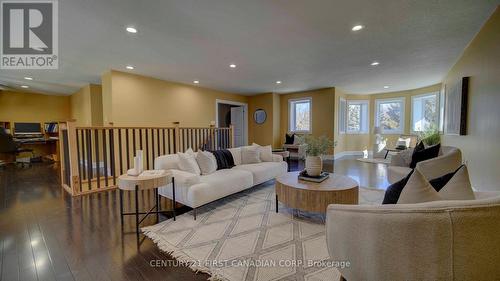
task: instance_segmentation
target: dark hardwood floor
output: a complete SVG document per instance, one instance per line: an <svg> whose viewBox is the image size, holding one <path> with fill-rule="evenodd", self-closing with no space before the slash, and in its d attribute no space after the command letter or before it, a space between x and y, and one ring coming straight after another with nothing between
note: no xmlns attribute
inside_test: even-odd
<svg viewBox="0 0 500 281"><path fill-rule="evenodd" d="M173 260L170 256L160 251L150 239L143 238L139 245L136 240L133 217L126 217L123 229L120 223L118 207L118 192L114 191L73 198L63 191L59 184L57 165L43 164L36 164L29 168L17 168L13 166L0 170L0 280L172 280L206 280L208 275L194 272L184 267L151 267L150 262L154 260ZM360 182L360 186L383 188L387 186L385 175L385 166L358 162L353 157L334 161L325 161L325 169L351 176ZM152 193L145 192L140 200L145 207L150 205L148 198L152 197ZM291 163L291 170L302 169L303 163L295 161ZM154 224L157 220L152 216L145 221L144 225ZM125 195L125 208L130 210L131 200Z"/></svg>

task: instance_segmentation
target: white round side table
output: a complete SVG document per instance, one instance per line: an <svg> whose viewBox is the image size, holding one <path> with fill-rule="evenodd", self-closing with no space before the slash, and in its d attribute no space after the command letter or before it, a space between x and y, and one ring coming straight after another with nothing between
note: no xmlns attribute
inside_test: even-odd
<svg viewBox="0 0 500 281"><path fill-rule="evenodd" d="M152 175L142 174L138 176L132 176L125 174L118 177L118 184L120 199L120 213L122 226L124 220L124 216L129 215L134 215L136 223L136 233L138 239L139 237L139 225L151 214L156 214L158 222L160 213L172 212L174 220L176 220L175 213L175 181L173 175L165 170L163 172ZM138 195L140 190L146 190L149 189L153 189L155 197L155 205L148 212L140 212L138 204L139 204ZM160 210L160 196L158 192L159 187L168 185L168 184L172 183L173 205L172 210ZM135 199L135 211L130 213L124 213L123 208L123 191L133 191ZM140 220L139 215L145 215ZM156 211L152 210L156 209Z"/></svg>

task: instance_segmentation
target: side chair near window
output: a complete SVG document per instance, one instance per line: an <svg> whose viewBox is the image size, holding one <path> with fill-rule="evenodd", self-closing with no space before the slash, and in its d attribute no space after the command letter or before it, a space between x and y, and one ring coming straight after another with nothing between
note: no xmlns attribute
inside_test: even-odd
<svg viewBox="0 0 500 281"><path fill-rule="evenodd" d="M0 154L8 155L13 158L14 158L21 153L26 152L27 152L31 153L33 157L33 149L21 148L14 140L12 136L5 131L5 129L1 128L0 129ZM22 165L23 167L27 164L29 167L30 163L20 162L14 161L12 162L3 162L7 164L14 163L18 163Z"/></svg>

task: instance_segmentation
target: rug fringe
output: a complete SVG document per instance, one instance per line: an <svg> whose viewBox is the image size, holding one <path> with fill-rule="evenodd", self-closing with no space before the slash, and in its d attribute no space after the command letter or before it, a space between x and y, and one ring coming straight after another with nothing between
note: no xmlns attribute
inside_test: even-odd
<svg viewBox="0 0 500 281"><path fill-rule="evenodd" d="M155 225L141 228L142 232L148 237L163 251L179 261L185 265L196 273L200 272L205 273L211 275L207 280L216 281L229 281L229 279L225 278L222 274L218 272L219 270L206 267L207 266L200 266L192 262L194 258L192 258L173 245L166 241L162 239L160 235L156 234L154 231L154 226Z"/></svg>

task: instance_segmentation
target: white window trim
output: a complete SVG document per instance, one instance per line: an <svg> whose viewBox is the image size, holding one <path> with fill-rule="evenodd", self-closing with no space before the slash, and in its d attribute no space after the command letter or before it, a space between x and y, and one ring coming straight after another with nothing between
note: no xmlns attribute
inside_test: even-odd
<svg viewBox="0 0 500 281"><path fill-rule="evenodd" d="M370 114L370 104L369 100L348 100L346 101L345 116L345 134L351 134L355 135L360 134L358 135L365 134L369 134L370 130L370 122L369 118ZM365 131L361 130L349 130L347 125L348 123L348 108L350 104L365 104L367 109L366 114L366 116L363 116L363 112L361 112L362 116L361 117L361 122L363 122L362 119L364 118L368 119L366 121L366 129Z"/></svg>
<svg viewBox="0 0 500 281"><path fill-rule="evenodd" d="M382 127L382 134L403 134L405 130L405 124L406 98L404 97L396 97L398 98L377 99L375 100L374 117L374 122L375 126L380 126L380 121L378 117L379 109L381 103L398 102L402 103L401 118L401 125L399 129L395 130L384 130Z"/></svg>
<svg viewBox="0 0 500 281"><path fill-rule="evenodd" d="M436 125L439 131L440 124L440 120L441 116L440 117L441 111L440 113L441 109L440 99L441 99L439 91L431 92L428 93L411 96L411 110L410 115L411 121L410 126L410 130L413 134L417 134L423 131L415 131L414 128L414 111L413 113L414 108L413 103L414 103L414 99L425 97L433 95L436 97L436 112L438 116L437 124Z"/></svg>
<svg viewBox="0 0 500 281"><path fill-rule="evenodd" d="M289 99L288 102L288 131L293 133L304 134L310 134L312 131L312 97L305 97L303 98ZM309 130L292 130L292 121L293 119L291 118L292 112L292 106L295 102L299 102L300 101L308 101L310 105L309 115L309 119L310 123L309 126Z"/></svg>
<svg viewBox="0 0 500 281"><path fill-rule="evenodd" d="M339 103L338 110L339 108L338 123L338 133L341 134L346 134L346 130L347 130L346 126L347 122L347 100L344 98L340 97L339 99ZM344 102L344 109L341 108L342 102ZM342 116L343 114L343 119L341 118Z"/></svg>

